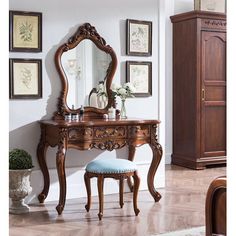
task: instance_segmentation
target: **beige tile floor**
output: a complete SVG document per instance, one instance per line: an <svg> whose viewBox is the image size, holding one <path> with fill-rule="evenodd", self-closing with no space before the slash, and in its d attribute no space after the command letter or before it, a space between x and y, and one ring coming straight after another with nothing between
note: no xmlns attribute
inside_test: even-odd
<svg viewBox="0 0 236 236"><path fill-rule="evenodd" d="M29 214L19 215L9 215L9 228L10 236L78 236L126 236L133 235L141 236L150 235L187 228L205 225L205 202L206 192L211 181L215 178L226 174L226 167L210 168L198 171L175 166L166 165L166 187L158 190L163 196L159 203L155 203L148 191L139 191L138 204L140 211L139 216L135 217L133 210L132 199L132 193L126 193L124 196L125 204L122 210L119 207L118 194L110 195L106 195L104 201L104 216L102 221L99 221L97 216L98 210L98 197L93 197L92 207L88 214L84 208L87 198L82 198L74 200L67 200L65 208L62 215L58 217L55 207L58 202L48 202L44 205L36 204L31 206L31 210Z"/></svg>

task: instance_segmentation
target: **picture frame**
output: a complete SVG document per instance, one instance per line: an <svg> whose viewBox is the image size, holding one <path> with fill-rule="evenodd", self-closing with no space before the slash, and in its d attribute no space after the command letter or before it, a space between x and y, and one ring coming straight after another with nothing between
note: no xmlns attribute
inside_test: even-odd
<svg viewBox="0 0 236 236"><path fill-rule="evenodd" d="M12 52L42 52L42 13L38 12L13 11L9 11L9 50Z"/></svg>
<svg viewBox="0 0 236 236"><path fill-rule="evenodd" d="M126 24L126 51L127 55L134 56L151 56L152 54L152 22L150 21L143 21L139 20L127 19Z"/></svg>
<svg viewBox="0 0 236 236"><path fill-rule="evenodd" d="M9 59L9 69L10 77L9 75L10 81L10 85L9 87L10 91L9 95L10 99L35 99L42 98L42 60L40 59L28 59L13 58Z"/></svg>
<svg viewBox="0 0 236 236"><path fill-rule="evenodd" d="M206 11L222 13L226 13L226 0L194 0L194 8L195 10Z"/></svg>
<svg viewBox="0 0 236 236"><path fill-rule="evenodd" d="M136 97L148 97L152 95L152 62L148 61L126 61L126 82L131 82L134 86L136 91L132 94Z"/></svg>

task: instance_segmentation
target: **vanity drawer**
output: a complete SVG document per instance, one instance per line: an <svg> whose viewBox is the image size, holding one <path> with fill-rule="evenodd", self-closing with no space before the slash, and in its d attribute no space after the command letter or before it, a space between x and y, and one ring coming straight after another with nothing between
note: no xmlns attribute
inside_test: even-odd
<svg viewBox="0 0 236 236"><path fill-rule="evenodd" d="M92 139L93 137L93 129L89 127L73 127L68 130L68 136L69 140L81 140Z"/></svg>
<svg viewBox="0 0 236 236"><path fill-rule="evenodd" d="M126 138L127 134L127 128L125 126L121 127L117 126L110 126L106 127L95 127L94 130L94 137L95 139L106 138Z"/></svg>
<svg viewBox="0 0 236 236"><path fill-rule="evenodd" d="M138 126L133 126L129 128L129 137L132 138L145 138L150 137L150 126L146 125L140 125Z"/></svg>

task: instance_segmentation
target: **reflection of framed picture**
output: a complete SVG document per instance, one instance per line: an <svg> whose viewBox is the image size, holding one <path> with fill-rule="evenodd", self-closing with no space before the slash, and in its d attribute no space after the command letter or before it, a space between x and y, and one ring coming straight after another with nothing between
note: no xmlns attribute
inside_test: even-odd
<svg viewBox="0 0 236 236"><path fill-rule="evenodd" d="M12 99L16 99L37 98L41 98L42 96L42 63L41 59L10 59L10 93L10 98Z"/></svg>
<svg viewBox="0 0 236 236"><path fill-rule="evenodd" d="M144 97L151 96L152 94L152 62L143 62L131 61L127 61L126 64L126 72L127 76L126 78L127 82L131 82L135 87L135 91L134 96L139 97Z"/></svg>
<svg viewBox="0 0 236 236"><path fill-rule="evenodd" d="M9 33L10 45L9 44L10 51L19 52L41 52L42 50L42 13L34 12L11 11L9 13L10 20L9 18L9 22L10 29Z"/></svg>
<svg viewBox="0 0 236 236"><path fill-rule="evenodd" d="M126 28L127 36L126 43L127 55L138 56L151 56L152 54L152 22L148 21L143 21L127 19L127 24Z"/></svg>
<svg viewBox="0 0 236 236"><path fill-rule="evenodd" d="M195 10L199 10L215 12L226 13L226 0L194 0L194 8Z"/></svg>

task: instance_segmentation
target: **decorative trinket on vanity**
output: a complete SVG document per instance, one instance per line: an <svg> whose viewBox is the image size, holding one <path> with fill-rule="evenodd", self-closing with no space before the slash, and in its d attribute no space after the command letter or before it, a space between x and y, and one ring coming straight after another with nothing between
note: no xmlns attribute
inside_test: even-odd
<svg viewBox="0 0 236 236"><path fill-rule="evenodd" d="M108 119L115 119L116 117L116 109L112 107L111 106L108 110Z"/></svg>
<svg viewBox="0 0 236 236"><path fill-rule="evenodd" d="M67 121L71 121L71 115L72 114L68 113L66 115L65 113L64 119Z"/></svg>

